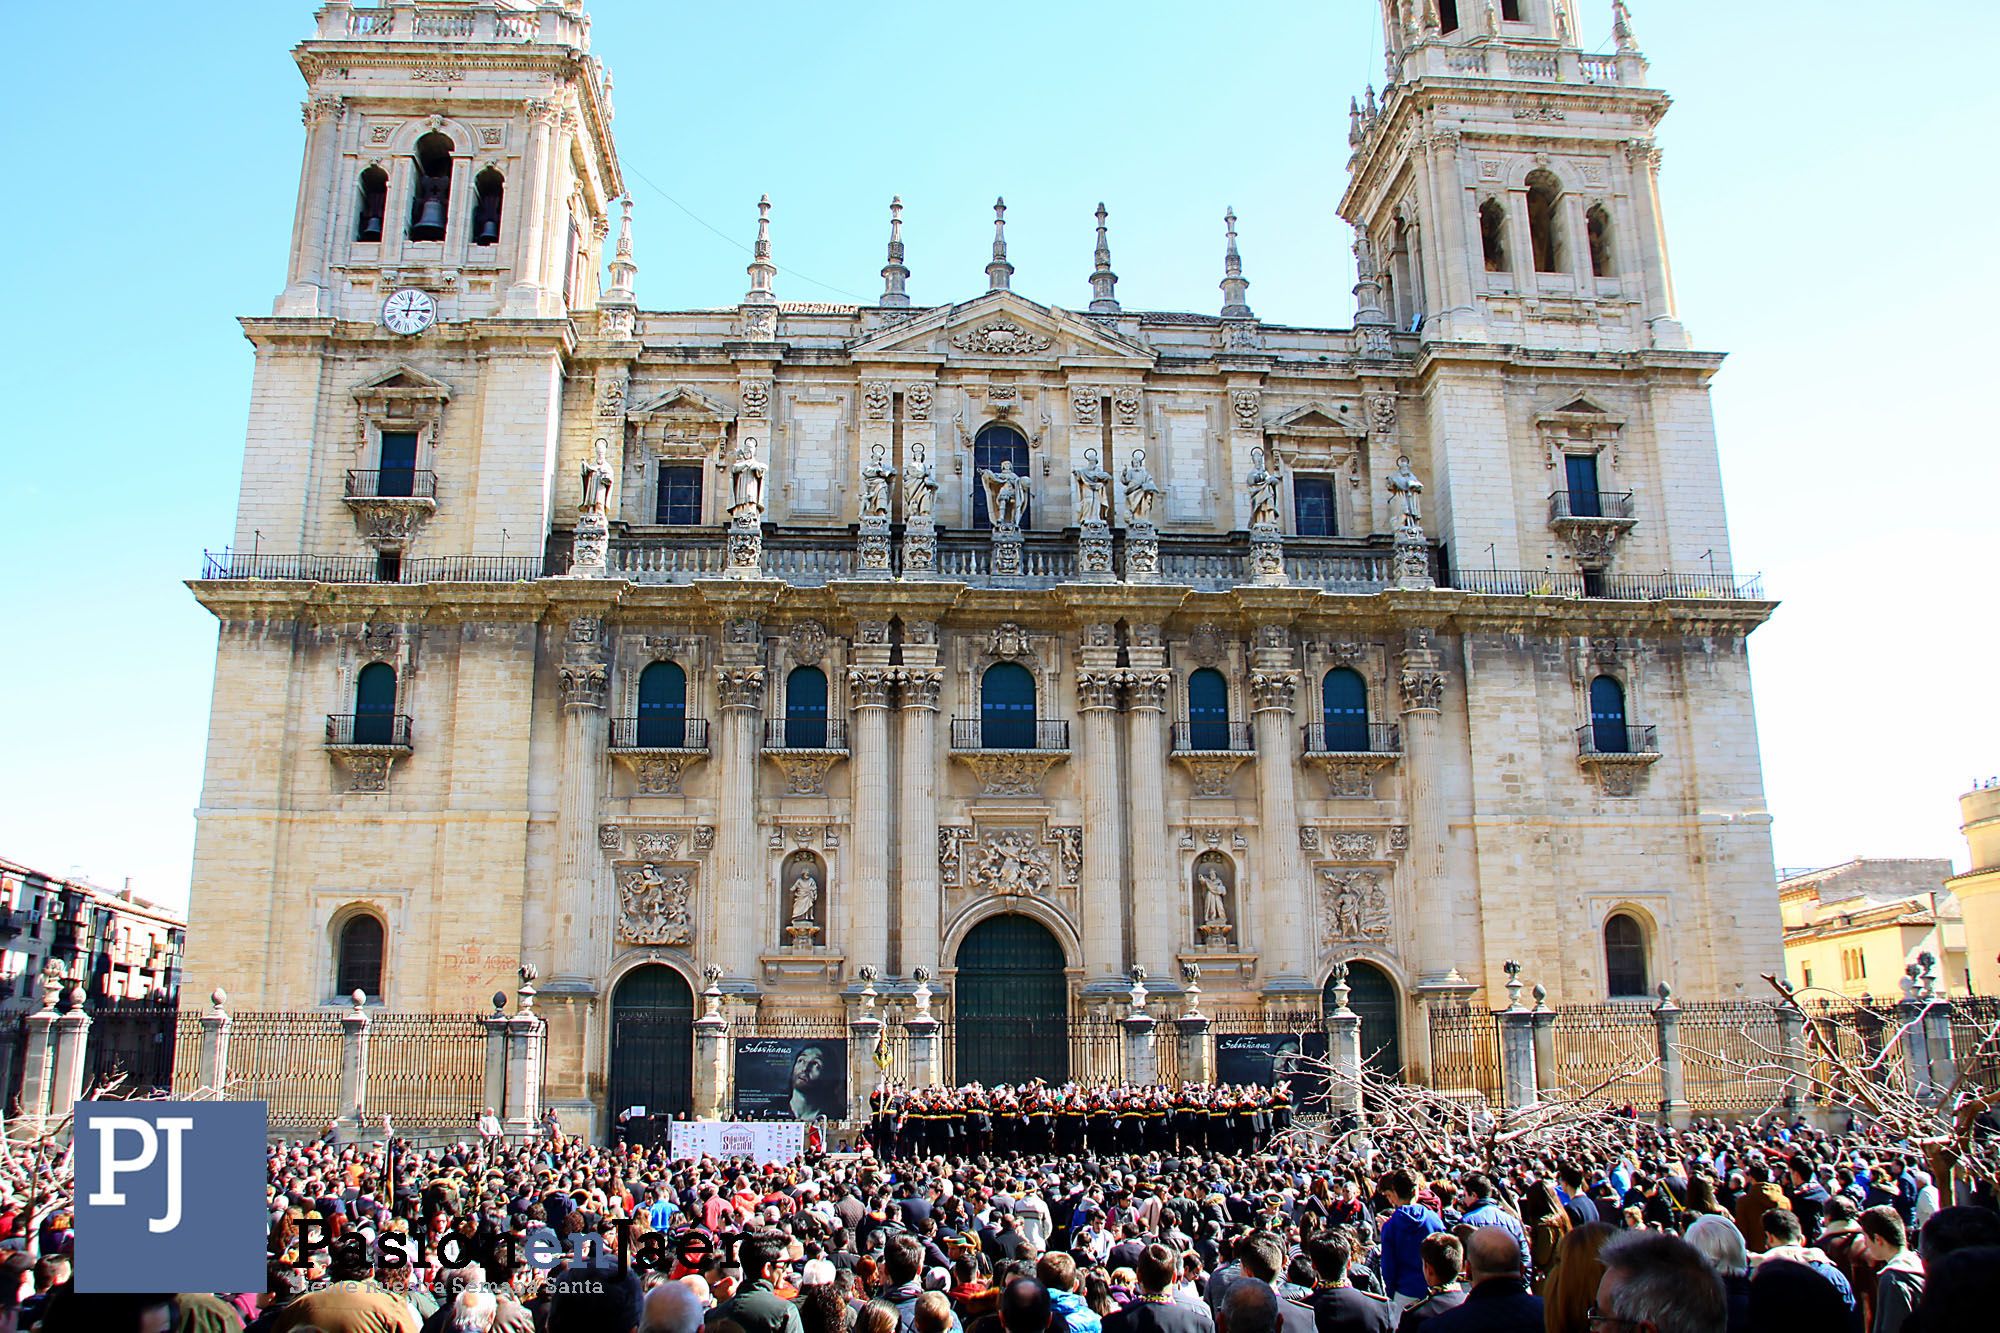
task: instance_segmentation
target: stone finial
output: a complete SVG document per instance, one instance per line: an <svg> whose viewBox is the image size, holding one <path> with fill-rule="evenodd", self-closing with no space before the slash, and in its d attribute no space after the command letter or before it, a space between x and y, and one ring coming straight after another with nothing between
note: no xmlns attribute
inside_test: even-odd
<svg viewBox="0 0 2000 1333"><path fill-rule="evenodd" d="M1659 1010L1671 1010L1679 1008L1674 996L1672 987L1666 981L1661 981L1656 988L1656 992L1659 998L1659 1002L1655 1007Z"/></svg>
<svg viewBox="0 0 2000 1333"><path fill-rule="evenodd" d="M1374 247L1367 224L1356 224L1353 251L1358 279L1354 289L1356 300L1356 326L1388 326L1393 322L1381 305L1381 281Z"/></svg>
<svg viewBox="0 0 2000 1333"><path fill-rule="evenodd" d="M1247 304L1248 279L1244 279L1236 226L1237 218L1232 206L1225 214L1226 239L1225 260L1225 275L1220 285L1225 300L1220 315L1226 319L1253 319L1255 314Z"/></svg>
<svg viewBox="0 0 2000 1333"><path fill-rule="evenodd" d="M995 218L995 236L992 252L992 259L986 269L989 279L989 292L1009 291L1014 268L1008 260L1005 233L1005 217L1006 207L1003 198L997 198L994 208Z"/></svg>
<svg viewBox="0 0 2000 1333"><path fill-rule="evenodd" d="M1617 51L1625 52L1636 51L1637 45L1632 26L1630 10L1624 0L1613 0L1612 11L1612 33Z"/></svg>
<svg viewBox="0 0 2000 1333"><path fill-rule="evenodd" d="M894 196L890 206L890 230L887 251L887 262L881 271L884 282L884 289L878 304L884 307L907 308L911 303L905 287L910 272L905 263L905 249L902 237L902 216L903 206L900 196Z"/></svg>
<svg viewBox="0 0 2000 1333"><path fill-rule="evenodd" d="M621 213L619 233L614 256L608 267L611 283L603 298L603 303L614 305L631 305L636 303L634 281L638 268L633 258L633 247L631 230L633 204L629 194L620 201Z"/></svg>
<svg viewBox="0 0 2000 1333"><path fill-rule="evenodd" d="M357 988L352 991L348 997L353 1008L358 1011L364 1009L366 1002L366 995L362 989Z"/></svg>
<svg viewBox="0 0 2000 1333"><path fill-rule="evenodd" d="M1108 244L1107 211L1105 204L1100 201L1096 211L1096 242L1093 271L1090 280L1092 296L1088 311L1093 314L1120 314L1121 307L1115 296L1117 276L1111 267L1111 258Z"/></svg>
<svg viewBox="0 0 2000 1333"><path fill-rule="evenodd" d="M225 1009L228 997L226 991L218 985L211 994L212 1008L217 1011L221 1011Z"/></svg>
<svg viewBox="0 0 2000 1333"><path fill-rule="evenodd" d="M776 267L772 260L772 246L770 236L770 215L771 205L768 194L761 196L758 207L759 217L752 262L746 268L751 280L751 286L742 304L768 306L777 304L772 288Z"/></svg>
<svg viewBox="0 0 2000 1333"><path fill-rule="evenodd" d="M1131 1010L1134 1016L1144 1015L1149 993L1145 984L1146 972L1142 966L1133 966L1130 975L1130 996Z"/></svg>
<svg viewBox="0 0 2000 1333"><path fill-rule="evenodd" d="M1350 97L1350 118L1349 141L1351 148L1359 148L1364 140L1363 122L1358 100Z"/></svg>
<svg viewBox="0 0 2000 1333"><path fill-rule="evenodd" d="M505 990L496 990L491 997L491 1003L495 1015L504 1014L507 1001L507 996Z"/></svg>
<svg viewBox="0 0 2000 1333"><path fill-rule="evenodd" d="M52 1011L56 1009L62 997L67 978L62 964L50 957L45 963L41 972L39 981L43 1011Z"/></svg>
<svg viewBox="0 0 2000 1333"><path fill-rule="evenodd" d="M1503 964L1503 969L1508 979L1505 985L1509 999L1508 1010L1517 1011L1523 1008L1520 1002L1520 995L1524 984L1521 980L1522 965L1517 961L1510 959Z"/></svg>
<svg viewBox="0 0 2000 1333"><path fill-rule="evenodd" d="M865 964L857 969L857 977L863 984L865 988L871 989L879 976L879 970L872 964Z"/></svg>
<svg viewBox="0 0 2000 1333"><path fill-rule="evenodd" d="M1332 971L1334 1007L1335 1014L1344 1015L1350 1012L1349 1001L1351 990L1349 983L1349 969L1346 961L1336 963Z"/></svg>
<svg viewBox="0 0 2000 1333"><path fill-rule="evenodd" d="M1546 987L1540 983L1536 983L1532 988L1530 993L1535 1011L1540 1012L1546 1011L1547 1007L1546 1003L1548 995Z"/></svg>
<svg viewBox="0 0 2000 1333"><path fill-rule="evenodd" d="M932 1019L930 1007L932 996L930 982L931 974L928 968L920 966L914 969L912 974L916 984L913 994L914 1006L913 1019L927 1021Z"/></svg>

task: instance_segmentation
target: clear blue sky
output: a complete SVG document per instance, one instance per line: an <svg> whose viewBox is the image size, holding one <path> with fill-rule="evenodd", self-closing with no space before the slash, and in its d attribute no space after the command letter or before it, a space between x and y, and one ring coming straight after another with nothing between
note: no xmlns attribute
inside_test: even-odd
<svg viewBox="0 0 2000 1333"><path fill-rule="evenodd" d="M1955 322L1996 308L1996 186L1975 150L2000 112L1989 60L1955 3L1638 3L1637 35L1677 106L1663 128L1666 203L1683 316L1699 345L1733 353L1715 396L1739 570L1764 572L1785 607L1753 640L1759 715L1780 863L1825 863L1860 854L1963 856L1954 799L1973 776L2000 769L1993 687L1996 464L1988 329ZM202 6L102 2L8 6L6 176L14 184L0 218L0 507L8 649L0 663L0 854L177 902L186 895L216 628L180 584L231 530L252 360L234 318L266 312L281 286L301 148L301 84L287 52L310 29L310 4L260 0ZM1346 324L1351 314L1349 236L1332 211L1344 179L1347 98L1382 70L1374 0L1028 0L1014 4L593 1L595 49L616 72L619 142L637 204L641 302L651 307L730 304L743 291L746 256L661 196L747 243L758 193L771 193L783 299L839 299L878 292L888 196L906 199L912 296L921 304L981 291L994 195L1007 195L1017 291L1058 304L1086 301L1095 203L1109 204L1121 297L1130 308L1217 309L1222 210L1238 209L1253 307L1271 321ZM1584 0L1586 40L1606 44L1610 0Z"/></svg>

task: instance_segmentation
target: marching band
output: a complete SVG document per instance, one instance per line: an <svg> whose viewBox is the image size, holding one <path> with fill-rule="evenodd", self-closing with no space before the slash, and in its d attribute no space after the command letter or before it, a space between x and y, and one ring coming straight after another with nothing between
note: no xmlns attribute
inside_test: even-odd
<svg viewBox="0 0 2000 1333"><path fill-rule="evenodd" d="M1109 1154L1167 1150L1234 1154L1254 1151L1291 1127L1293 1110L1289 1088L1197 1084L1089 1087L1072 1082L1057 1087L1038 1080L1021 1085L906 1088L883 1084L872 1093L868 1138L877 1158L967 1156L996 1152Z"/></svg>

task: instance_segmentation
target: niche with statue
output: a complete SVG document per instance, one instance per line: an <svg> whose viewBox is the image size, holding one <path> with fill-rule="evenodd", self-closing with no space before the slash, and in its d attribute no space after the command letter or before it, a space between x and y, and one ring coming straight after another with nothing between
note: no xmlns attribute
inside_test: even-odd
<svg viewBox="0 0 2000 1333"><path fill-rule="evenodd" d="M782 941L785 946L803 949L815 948L825 937L827 875L824 862L814 852L802 850L793 853L784 861L780 879L782 910Z"/></svg>
<svg viewBox="0 0 2000 1333"><path fill-rule="evenodd" d="M1193 918L1199 943L1206 948L1224 948L1234 944L1236 870L1232 859L1222 852L1210 850L1197 857L1192 870Z"/></svg>

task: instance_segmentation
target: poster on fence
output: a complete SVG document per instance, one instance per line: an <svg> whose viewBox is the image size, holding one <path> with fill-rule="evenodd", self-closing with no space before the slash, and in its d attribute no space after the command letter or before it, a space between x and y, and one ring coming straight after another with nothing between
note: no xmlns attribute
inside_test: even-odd
<svg viewBox="0 0 2000 1333"><path fill-rule="evenodd" d="M1326 1035L1320 1032L1225 1034L1216 1037L1217 1081L1223 1084L1271 1087L1282 1081L1289 1086L1295 1106L1303 1110L1326 1097L1325 1079L1321 1069L1327 1053Z"/></svg>
<svg viewBox="0 0 2000 1333"><path fill-rule="evenodd" d="M716 1158L749 1157L759 1165L794 1162L804 1151L806 1125L797 1121L721 1122L714 1121L674 1121L670 1133L670 1149L673 1160L692 1160L705 1155Z"/></svg>
<svg viewBox="0 0 2000 1333"><path fill-rule="evenodd" d="M845 1120L848 1114L847 1096L848 1042L843 1038L739 1038L735 1044L734 1114L743 1119Z"/></svg>

